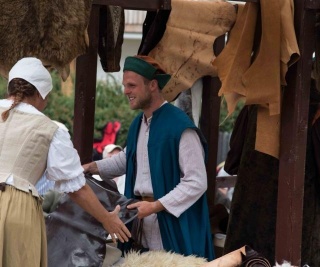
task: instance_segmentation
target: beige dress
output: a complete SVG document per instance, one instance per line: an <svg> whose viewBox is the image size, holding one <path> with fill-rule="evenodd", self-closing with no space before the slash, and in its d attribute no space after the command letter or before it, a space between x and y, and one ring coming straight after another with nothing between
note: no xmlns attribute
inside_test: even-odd
<svg viewBox="0 0 320 267"><path fill-rule="evenodd" d="M39 180L46 168L48 151L53 136L58 126L45 116L24 113L17 110L12 110L6 122L0 121L0 183L5 183L5 190L0 192L0 267L43 267L47 266L47 245L45 225L42 210L41 199L33 185ZM0 108L0 113L6 109Z"/></svg>
<svg viewBox="0 0 320 267"><path fill-rule="evenodd" d="M0 201L1 205L0 210L0 267L36 267L40 266L43 267L47 266L47 245L45 225L42 210L41 201L37 198L32 196L32 194L21 191L12 186L7 185L4 192L0 191Z"/></svg>

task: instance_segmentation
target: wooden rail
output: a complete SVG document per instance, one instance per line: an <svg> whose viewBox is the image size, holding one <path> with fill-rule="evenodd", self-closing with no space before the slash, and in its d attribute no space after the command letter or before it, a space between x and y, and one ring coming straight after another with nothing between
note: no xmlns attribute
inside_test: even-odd
<svg viewBox="0 0 320 267"><path fill-rule="evenodd" d="M127 1L129 0L93 0L93 4L96 5L109 5L120 6L126 9L141 10L153 10L162 9L167 10L171 9L171 1L169 0L155 0L149 1L133 0Z"/></svg>

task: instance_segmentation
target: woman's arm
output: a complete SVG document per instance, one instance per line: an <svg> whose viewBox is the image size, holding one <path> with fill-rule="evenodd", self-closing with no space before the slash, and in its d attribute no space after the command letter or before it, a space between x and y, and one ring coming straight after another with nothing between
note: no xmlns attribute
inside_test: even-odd
<svg viewBox="0 0 320 267"><path fill-rule="evenodd" d="M112 240L116 243L116 237L122 242L126 241L126 243L131 236L130 232L124 224L120 219L118 215L120 208L119 204L113 212L108 212L102 205L97 197L91 188L86 184L77 191L68 194L72 200L102 224L105 229L111 236Z"/></svg>

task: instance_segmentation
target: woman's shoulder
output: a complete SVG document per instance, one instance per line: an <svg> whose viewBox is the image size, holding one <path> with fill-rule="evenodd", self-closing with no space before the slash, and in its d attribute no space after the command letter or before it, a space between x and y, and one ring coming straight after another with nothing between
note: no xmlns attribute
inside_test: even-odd
<svg viewBox="0 0 320 267"><path fill-rule="evenodd" d="M9 108L11 106L12 102L11 100L5 99L0 99L0 108Z"/></svg>

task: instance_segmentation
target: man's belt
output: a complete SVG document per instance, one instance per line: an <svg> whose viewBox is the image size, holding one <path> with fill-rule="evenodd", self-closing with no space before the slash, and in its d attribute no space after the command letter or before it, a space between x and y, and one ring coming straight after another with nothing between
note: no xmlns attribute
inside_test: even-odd
<svg viewBox="0 0 320 267"><path fill-rule="evenodd" d="M154 200L155 202L154 197L146 196L136 196L137 198L138 199L142 201L154 202Z"/></svg>

